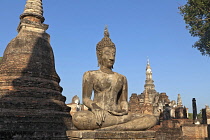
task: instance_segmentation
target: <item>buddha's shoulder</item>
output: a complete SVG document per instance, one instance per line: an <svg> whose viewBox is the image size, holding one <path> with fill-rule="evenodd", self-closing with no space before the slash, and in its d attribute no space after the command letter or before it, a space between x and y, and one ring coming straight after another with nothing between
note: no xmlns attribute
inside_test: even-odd
<svg viewBox="0 0 210 140"><path fill-rule="evenodd" d="M84 74L84 76L93 75L100 73L100 71L98 70L89 70L91 71L86 71Z"/></svg>
<svg viewBox="0 0 210 140"><path fill-rule="evenodd" d="M127 78L123 75L116 72L114 72L115 74L116 75L122 78L126 79Z"/></svg>

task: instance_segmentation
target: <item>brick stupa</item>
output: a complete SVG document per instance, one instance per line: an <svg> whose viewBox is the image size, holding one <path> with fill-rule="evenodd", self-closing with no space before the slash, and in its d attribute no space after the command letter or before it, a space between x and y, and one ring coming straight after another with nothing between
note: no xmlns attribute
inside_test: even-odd
<svg viewBox="0 0 210 140"><path fill-rule="evenodd" d="M55 69L54 58L53 52L50 43L50 36L45 32L48 28L48 25L42 23L44 22L42 3L42 0L27 0L24 12L20 16L20 23L18 27L18 34L7 46L0 64L0 111L0 139L52 139L56 138L60 140L65 139L66 135L65 134L66 130L71 126L71 117L69 113L70 109L65 104L66 98L61 93L63 88L59 86L60 79Z"/></svg>

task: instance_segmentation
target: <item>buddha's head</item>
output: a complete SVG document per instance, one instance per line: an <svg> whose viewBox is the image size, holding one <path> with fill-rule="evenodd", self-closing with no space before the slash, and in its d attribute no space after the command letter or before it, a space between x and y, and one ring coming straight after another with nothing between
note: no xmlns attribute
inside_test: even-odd
<svg viewBox="0 0 210 140"><path fill-rule="evenodd" d="M115 61L116 48L114 43L113 43L109 37L109 33L107 27L105 27L104 34L104 38L97 44L96 49L97 56L98 60L98 66L104 66L104 67L112 69Z"/></svg>

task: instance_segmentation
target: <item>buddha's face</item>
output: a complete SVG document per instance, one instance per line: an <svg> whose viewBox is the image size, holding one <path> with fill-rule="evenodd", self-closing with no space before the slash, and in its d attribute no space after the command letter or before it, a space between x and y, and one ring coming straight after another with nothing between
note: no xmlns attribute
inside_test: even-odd
<svg viewBox="0 0 210 140"><path fill-rule="evenodd" d="M115 57L116 49L111 47L104 47L102 50L101 56L102 64L101 65L107 68L108 68L112 69L115 61Z"/></svg>

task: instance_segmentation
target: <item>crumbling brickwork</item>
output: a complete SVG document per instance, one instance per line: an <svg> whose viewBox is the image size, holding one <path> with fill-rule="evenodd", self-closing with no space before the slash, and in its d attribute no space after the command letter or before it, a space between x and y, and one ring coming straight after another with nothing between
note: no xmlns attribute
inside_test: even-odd
<svg viewBox="0 0 210 140"><path fill-rule="evenodd" d="M48 29L48 25L42 23L43 21L42 13L41 10L37 16L33 13L28 13L31 9L36 8L36 4L41 7L42 1L38 0L27 0L28 5L25 10L23 15L21 15L21 20L18 29L18 35L13 39L11 41L6 48L0 66L0 129L0 139L48 139L57 138L62 140L66 138L66 130L71 127L71 117L69 113L70 109L65 104L66 98L61 94L62 90L59 84L60 79L55 69L54 58L52 48L49 42L50 36L44 31ZM30 14L29 18L26 17Z"/></svg>

